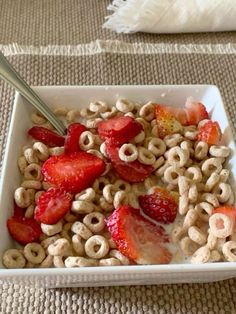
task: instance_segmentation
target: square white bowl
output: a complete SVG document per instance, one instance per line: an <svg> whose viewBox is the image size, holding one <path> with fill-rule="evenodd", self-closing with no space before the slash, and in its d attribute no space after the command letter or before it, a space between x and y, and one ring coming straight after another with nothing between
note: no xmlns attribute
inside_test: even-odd
<svg viewBox="0 0 236 314"><path fill-rule="evenodd" d="M71 269L5 269L0 263L0 283L6 281L21 284L45 287L68 287L91 286L160 284L167 283L208 282L231 278L236 276L236 263L210 263L199 265L183 264L132 266L98 267ZM212 119L218 121L223 132L223 142L232 148L233 153L229 165L233 175L232 185L236 176L236 151L230 126L219 91L216 86L204 85L172 85L167 86L55 86L35 87L34 90L53 108L63 105L69 108L81 108L87 106L93 100L103 100L112 104L119 96L143 103L150 100L174 106L183 106L187 97L191 96L197 100L203 101L211 115ZM17 160L23 145L27 144L27 131L31 125L30 114L36 110L22 97L17 92L16 94L3 166L0 190L0 258L5 250L16 245L7 232L6 221L12 214L12 207L14 190L20 185L20 176L17 165Z"/></svg>

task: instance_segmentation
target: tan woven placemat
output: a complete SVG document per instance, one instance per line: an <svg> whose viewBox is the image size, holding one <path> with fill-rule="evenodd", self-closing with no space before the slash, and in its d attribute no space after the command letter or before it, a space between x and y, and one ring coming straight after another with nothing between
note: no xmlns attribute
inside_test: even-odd
<svg viewBox="0 0 236 314"><path fill-rule="evenodd" d="M236 95L235 85L236 79L236 55L234 49L227 43L236 43L235 33L182 35L160 35L137 34L132 36L122 35L117 35L101 28L109 0L40 0L0 0L0 48L9 54L9 59L31 85L108 84L212 84L218 85L225 101L231 122L235 127ZM205 284L187 284L151 286L63 289L37 289L25 287L20 287L12 283L0 285L0 313L106 313L160 313L165 314L192 313L227 314L236 313L236 278L222 282ZM2 161L14 94L13 90L0 81L0 156ZM42 50L34 48L29 49L29 44L36 47L51 45L76 45L97 40L117 40L133 44L128 47L118 43L116 49L119 53L111 52L109 47L114 46L114 42L107 42L103 48L104 42L95 43L95 49L86 49L82 46L72 48L70 47L56 47ZM140 48L132 43L147 43L147 46L142 45L138 55L133 53ZM22 45L16 48L11 43ZM154 47L148 43L160 45ZM30 53L25 56L24 51Z"/></svg>

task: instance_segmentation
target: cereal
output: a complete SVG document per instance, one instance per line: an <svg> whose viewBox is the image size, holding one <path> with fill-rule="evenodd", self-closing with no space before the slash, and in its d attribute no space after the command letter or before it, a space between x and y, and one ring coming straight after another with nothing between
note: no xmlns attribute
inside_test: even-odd
<svg viewBox="0 0 236 314"><path fill-rule="evenodd" d="M23 255L19 250L15 249L9 249L4 252L2 260L5 267L10 269L11 268L22 268L25 266L26 262L26 261Z"/></svg>
<svg viewBox="0 0 236 314"><path fill-rule="evenodd" d="M214 213L209 219L210 232L216 237L219 238L225 238L229 236L233 233L233 229L234 223L232 219L230 217L220 213Z"/></svg>
<svg viewBox="0 0 236 314"><path fill-rule="evenodd" d="M95 259L100 259L107 255L107 254L109 251L109 245L107 239L104 237L99 235L95 235L91 237L85 242L85 251L88 256Z"/></svg>
<svg viewBox="0 0 236 314"><path fill-rule="evenodd" d="M119 155L120 159L126 162L131 162L137 159L138 157L138 151L135 145L128 143L130 144L123 144L119 149Z"/></svg>
<svg viewBox="0 0 236 314"><path fill-rule="evenodd" d="M46 255L45 256L45 252L43 248L40 244L36 243L28 243L24 248L24 255L26 259L30 262L34 264L41 264L44 259Z"/></svg>

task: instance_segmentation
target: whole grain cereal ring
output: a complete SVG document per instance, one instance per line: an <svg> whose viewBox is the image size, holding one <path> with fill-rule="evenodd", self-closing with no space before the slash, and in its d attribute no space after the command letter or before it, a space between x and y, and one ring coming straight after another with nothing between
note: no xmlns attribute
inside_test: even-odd
<svg viewBox="0 0 236 314"><path fill-rule="evenodd" d="M49 155L49 150L48 148L44 143L40 142L35 142L33 145L33 149L36 155L40 161L44 161L48 159Z"/></svg>
<svg viewBox="0 0 236 314"><path fill-rule="evenodd" d="M210 192L219 181L220 179L220 175L217 173L213 172L207 180L205 184L205 190L206 192Z"/></svg>
<svg viewBox="0 0 236 314"><path fill-rule="evenodd" d="M84 242L80 235L76 234L72 236L72 245L74 250L79 256L83 256L85 252L84 247Z"/></svg>
<svg viewBox="0 0 236 314"><path fill-rule="evenodd" d="M209 177L213 172L220 173L220 172L222 169L222 159L217 157L211 157L213 158L208 158L208 159L204 161L201 168L204 175Z"/></svg>
<svg viewBox="0 0 236 314"><path fill-rule="evenodd" d="M182 195L186 193L188 193L190 186L190 180L185 176L180 175L178 178L178 182L179 194Z"/></svg>
<svg viewBox="0 0 236 314"><path fill-rule="evenodd" d="M157 137L159 137L158 125L154 125L151 130L151 135Z"/></svg>
<svg viewBox="0 0 236 314"><path fill-rule="evenodd" d="M234 223L231 217L228 216L220 213L214 213L209 219L210 232L215 236L218 238L225 238L229 236L233 233L233 229Z"/></svg>
<svg viewBox="0 0 236 314"><path fill-rule="evenodd" d="M178 243L181 239L182 238L187 234L187 229L184 227L180 225L176 224L173 227L172 231L171 232L171 238L173 243Z"/></svg>
<svg viewBox="0 0 236 314"><path fill-rule="evenodd" d="M29 164L32 163L38 163L39 160L33 148L26 148L24 151L24 156Z"/></svg>
<svg viewBox="0 0 236 314"><path fill-rule="evenodd" d="M134 194L138 196L144 194L146 191L144 185L141 183L136 183L132 184L131 188L132 194Z"/></svg>
<svg viewBox="0 0 236 314"><path fill-rule="evenodd" d="M77 200L72 202L71 210L73 213L80 214L87 214L93 211L94 209L94 203L93 205L92 201Z"/></svg>
<svg viewBox="0 0 236 314"><path fill-rule="evenodd" d="M212 250L216 247L217 241L217 237L210 232L209 233L207 238L207 242L206 246L211 250Z"/></svg>
<svg viewBox="0 0 236 314"><path fill-rule="evenodd" d="M19 250L15 249L7 249L3 254L2 261L4 266L9 269L18 268L24 268L26 261L23 255Z"/></svg>
<svg viewBox="0 0 236 314"><path fill-rule="evenodd" d="M88 214L83 218L83 222L92 232L97 233L103 230L105 226L105 222L104 220L105 218L103 214L98 212L94 212L89 214Z"/></svg>
<svg viewBox="0 0 236 314"><path fill-rule="evenodd" d="M119 260L122 265L129 265L130 263L129 259L120 252L120 251L114 249L109 252L109 256L115 258Z"/></svg>
<svg viewBox="0 0 236 314"><path fill-rule="evenodd" d="M106 158L108 158L108 156L106 150L106 144L104 141L100 146L100 148L99 148L102 155Z"/></svg>
<svg viewBox="0 0 236 314"><path fill-rule="evenodd" d="M153 153L144 147L139 147L138 150L138 160L142 163L146 165L153 165L155 163L156 159Z"/></svg>
<svg viewBox="0 0 236 314"><path fill-rule="evenodd" d="M108 119L116 115L117 114L117 110L116 107L112 106L114 107L108 107L106 111L107 112L101 112L100 115L103 119Z"/></svg>
<svg viewBox="0 0 236 314"><path fill-rule="evenodd" d="M80 136L79 140L79 144L81 149L86 151L87 150L94 148L95 144L94 135L89 131L84 131Z"/></svg>
<svg viewBox="0 0 236 314"><path fill-rule="evenodd" d="M31 203L31 201L30 196L28 192L25 188L21 187L20 187L16 189L14 195L14 199L17 205L18 206L22 208L27 208Z"/></svg>
<svg viewBox="0 0 236 314"><path fill-rule="evenodd" d="M211 251L210 260L209 258L208 262L217 262L221 260L221 256L220 252L217 251L217 250L213 250Z"/></svg>
<svg viewBox="0 0 236 314"><path fill-rule="evenodd" d="M98 261L90 258L78 257L77 257L70 256L66 258L64 263L66 268L79 267L87 267L96 266L98 265Z"/></svg>
<svg viewBox="0 0 236 314"><path fill-rule="evenodd" d="M47 250L48 246L53 243L61 237L59 236L58 234L53 236L49 237L46 238L40 241L42 242L40 243L42 247L46 250Z"/></svg>
<svg viewBox="0 0 236 314"><path fill-rule="evenodd" d="M34 163L29 164L25 169L24 172L24 178L27 180L33 180L40 181L42 177L41 172L41 168L38 164Z"/></svg>
<svg viewBox="0 0 236 314"><path fill-rule="evenodd" d="M180 240L180 247L182 251L184 254L184 255L188 256L192 256L194 252L198 249L198 245L188 237L185 237Z"/></svg>
<svg viewBox="0 0 236 314"><path fill-rule="evenodd" d="M54 267L59 268L63 268L65 267L64 258L63 256L53 256L53 263Z"/></svg>
<svg viewBox="0 0 236 314"><path fill-rule="evenodd" d="M149 121L153 120L155 115L154 108L155 108L153 103L151 102L146 103L148 104L143 105L140 109L139 113L140 117L141 117L147 121Z"/></svg>
<svg viewBox="0 0 236 314"><path fill-rule="evenodd" d="M216 157L220 157L225 158L229 156L230 152L230 148L225 146L219 146L213 145L209 148L209 152L211 156Z"/></svg>
<svg viewBox="0 0 236 314"><path fill-rule="evenodd" d="M156 158L157 157L162 156L166 150L166 145L164 141L159 138L151 138L151 139L148 144L148 150L150 150Z"/></svg>
<svg viewBox="0 0 236 314"><path fill-rule="evenodd" d="M205 124L211 120L208 119L204 119L199 122L197 128L198 126L198 129L205 125Z"/></svg>
<svg viewBox="0 0 236 314"><path fill-rule="evenodd" d="M99 200L99 204L102 210L106 212L110 212L113 211L114 208L113 203L110 203L106 201L104 197L100 197Z"/></svg>
<svg viewBox="0 0 236 314"><path fill-rule="evenodd" d="M167 168L164 173L164 178L165 182L170 183L174 185L178 185L178 180L179 176L183 175L183 169L179 168L181 167L174 166L172 165ZM160 171L160 168L159 169Z"/></svg>
<svg viewBox="0 0 236 314"><path fill-rule="evenodd" d="M44 250L42 246L38 243L32 242L33 243L28 243L24 248L24 255L26 259L30 262L34 264L39 264L45 259L46 255Z"/></svg>
<svg viewBox="0 0 236 314"><path fill-rule="evenodd" d="M230 175L230 171L227 169L222 169L220 173L220 182L222 182L226 183L228 180Z"/></svg>
<svg viewBox="0 0 236 314"><path fill-rule="evenodd" d="M227 241L223 246L222 251L224 256L227 261L232 262L236 262L236 256L235 252L236 248L236 242L234 241Z"/></svg>
<svg viewBox="0 0 236 314"><path fill-rule="evenodd" d="M80 112L80 116L83 118L89 119L93 119L97 117L98 117L99 113L100 112L94 112L90 110L91 109L84 107L86 108L82 108Z"/></svg>
<svg viewBox="0 0 236 314"><path fill-rule="evenodd" d="M81 222L78 221L74 222L71 228L72 232L76 233L74 234L79 234L82 238L86 240L90 238L91 236L92 238L92 233L89 228L82 223L82 222Z"/></svg>
<svg viewBox="0 0 236 314"><path fill-rule="evenodd" d="M231 193L229 199L227 200L227 204L230 205L234 205L234 199L235 201L234 193L231 189Z"/></svg>
<svg viewBox="0 0 236 314"><path fill-rule="evenodd" d="M126 162L131 162L137 159L138 157L138 151L136 146L130 143L126 144L124 144L120 147L118 152L119 156L120 159Z"/></svg>
<svg viewBox="0 0 236 314"><path fill-rule="evenodd" d="M105 186L104 187L102 192L103 196L108 203L113 203L115 192L116 194L116 191L113 184L108 184Z"/></svg>
<svg viewBox="0 0 236 314"><path fill-rule="evenodd" d="M210 221L209 220L209 216L211 216L213 210L213 206L207 202L201 202L195 206L195 210L196 210L200 219L206 222Z"/></svg>
<svg viewBox="0 0 236 314"><path fill-rule="evenodd" d="M39 198L45 191L37 191L35 194L35 201L37 204L37 202Z"/></svg>
<svg viewBox="0 0 236 314"><path fill-rule="evenodd" d="M106 238L100 235L95 235L91 237L85 242L85 251L87 255L88 256L95 259L100 259L107 255L109 251L109 246L108 242Z"/></svg>
<svg viewBox="0 0 236 314"><path fill-rule="evenodd" d="M35 206L31 204L32 205L28 206L24 214L24 217L29 218L33 218L34 216L34 214Z"/></svg>
<svg viewBox="0 0 236 314"><path fill-rule="evenodd" d="M133 138L133 142L137 144L140 143L142 143L144 141L145 137L145 132L142 130L140 133Z"/></svg>
<svg viewBox="0 0 236 314"><path fill-rule="evenodd" d="M38 267L41 268L50 268L53 264L53 256L49 255L47 255L44 260L40 263Z"/></svg>
<svg viewBox="0 0 236 314"><path fill-rule="evenodd" d="M117 191L114 196L114 198L113 202L114 208L117 208L124 204L128 204L129 199L128 198L128 194L124 191Z"/></svg>
<svg viewBox="0 0 236 314"><path fill-rule="evenodd" d="M118 99L116 102L116 106L117 110L123 113L127 113L132 111L134 108L134 103L131 101L127 99Z"/></svg>
<svg viewBox="0 0 236 314"><path fill-rule="evenodd" d="M180 215L185 215L187 212L189 208L189 200L188 195L189 194L186 193L182 194L179 198L179 206L178 210Z"/></svg>
<svg viewBox="0 0 236 314"><path fill-rule="evenodd" d="M101 118L96 118L94 119L90 119L86 120L86 122L85 123L87 128L91 129L95 129L97 128L99 123L104 120ZM94 143L96 142L95 137L94 135Z"/></svg>
<svg viewBox="0 0 236 314"><path fill-rule="evenodd" d="M92 112L96 112L103 113L107 111L108 110L108 106L107 103L106 103L103 101L94 101L96 102L91 102L89 106L90 111Z"/></svg>
<svg viewBox="0 0 236 314"><path fill-rule="evenodd" d="M198 130L197 130L196 126L186 126L188 127L184 127L183 131L184 137L190 140L196 140L198 134Z"/></svg>
<svg viewBox="0 0 236 314"><path fill-rule="evenodd" d="M60 238L53 243L48 246L48 253L53 256L69 256L71 253L71 247L70 243L67 239L63 238Z"/></svg>
<svg viewBox="0 0 236 314"><path fill-rule="evenodd" d="M190 166L192 167L188 167L185 172L184 175L192 181L196 183L199 182L201 182L202 178L202 176L201 169L197 166Z"/></svg>
<svg viewBox="0 0 236 314"><path fill-rule="evenodd" d="M232 195L232 190L229 184L223 182L219 182L221 183L217 184L213 190L213 192L216 196L219 202L224 203L226 203L230 197L231 193Z"/></svg>
<svg viewBox="0 0 236 314"><path fill-rule="evenodd" d="M155 170L156 170L162 166L165 162L165 160L163 156L160 156L155 162L152 166L154 169Z"/></svg>
<svg viewBox="0 0 236 314"><path fill-rule="evenodd" d="M62 107L58 107L53 110L54 114L58 116L66 116L66 115L68 111L69 110L65 107L61 106Z"/></svg>
<svg viewBox="0 0 236 314"><path fill-rule="evenodd" d="M193 209L189 209L187 212L185 218L184 216L183 227L187 229L188 229L192 226L194 225L198 218L198 216L197 211Z"/></svg>
<svg viewBox="0 0 236 314"><path fill-rule="evenodd" d="M25 180L21 183L21 187L28 189L32 189L39 190L42 188L42 185L40 181L36 180Z"/></svg>
<svg viewBox="0 0 236 314"><path fill-rule="evenodd" d="M56 156L60 155L64 153L64 147L53 147L49 148L49 155L52 156Z"/></svg>
<svg viewBox="0 0 236 314"><path fill-rule="evenodd" d="M205 246L200 247L197 251L196 250L192 256L191 261L191 263L196 264L200 263L204 263L208 262L208 261L210 258L211 254L210 249Z"/></svg>
<svg viewBox="0 0 236 314"><path fill-rule="evenodd" d="M40 125L44 124L47 120L46 119L41 113L37 112L36 112L32 114L31 117L31 121L35 124Z"/></svg>
<svg viewBox="0 0 236 314"><path fill-rule="evenodd" d="M95 149L90 149L88 150L87 151L87 152L96 156L99 158L104 159L104 157L100 151Z"/></svg>
<svg viewBox="0 0 236 314"><path fill-rule="evenodd" d="M128 112L124 114L124 116L128 116L132 118L135 118L135 114L131 112Z"/></svg>
<svg viewBox="0 0 236 314"><path fill-rule="evenodd" d="M93 188L88 188L86 189L81 192L76 194L75 196L75 200L78 201L89 201L87 202L93 201L96 195L96 193Z"/></svg>
<svg viewBox="0 0 236 314"><path fill-rule="evenodd" d="M206 233L205 235L199 228L195 226L191 226L188 230L188 234L190 239L194 242L200 245L202 245L206 243L207 239Z"/></svg>
<svg viewBox="0 0 236 314"><path fill-rule="evenodd" d="M92 187L96 193L102 193L103 190L105 186L109 184L109 180L107 178L103 177L99 177L99 178L95 180L92 186Z"/></svg>
<svg viewBox="0 0 236 314"><path fill-rule="evenodd" d="M25 157L24 156L20 156L18 159L18 167L21 173L23 174L25 170L25 169L28 165L28 163Z"/></svg>
<svg viewBox="0 0 236 314"><path fill-rule="evenodd" d="M173 166L180 167L184 167L187 162L189 158L189 152L186 150L184 150L177 146L173 147L168 151L168 163Z"/></svg>
<svg viewBox="0 0 236 314"><path fill-rule="evenodd" d="M206 156L207 158L208 150L208 144L206 142L200 141L201 142L196 142L194 154L194 157L199 160L203 160Z"/></svg>
<svg viewBox="0 0 236 314"><path fill-rule="evenodd" d="M198 197L198 192L196 184L192 184L189 189L188 196L190 203L195 203L197 201Z"/></svg>
<svg viewBox="0 0 236 314"><path fill-rule="evenodd" d="M189 140L184 140L180 143L180 147L183 149L190 151L192 148L193 150L193 142Z"/></svg>
<svg viewBox="0 0 236 314"><path fill-rule="evenodd" d="M99 266L114 266L121 265L121 264L119 260L115 258L105 258L107 259L103 259L99 260Z"/></svg>
<svg viewBox="0 0 236 314"><path fill-rule="evenodd" d="M219 207L219 202L215 194L209 193L203 193L201 196L201 201L207 202L211 204L212 206L216 208L217 207Z"/></svg>
<svg viewBox="0 0 236 314"><path fill-rule="evenodd" d="M171 148L176 146L182 141L183 137L181 134L177 133L178 134L174 134L166 135L163 140L167 147Z"/></svg>
<svg viewBox="0 0 236 314"><path fill-rule="evenodd" d="M217 238L217 241L215 249L219 251L220 252L222 252L223 246L225 244L226 240L226 238Z"/></svg>
<svg viewBox="0 0 236 314"><path fill-rule="evenodd" d="M156 176L149 176L148 178L144 180L144 186L146 190L148 190L154 186L158 185L157 184L157 180Z"/></svg>
<svg viewBox="0 0 236 314"><path fill-rule="evenodd" d="M80 112L77 110L72 110L74 109L70 110L69 110L66 115L66 118L67 122L71 123L75 121L80 115Z"/></svg>
<svg viewBox="0 0 236 314"><path fill-rule="evenodd" d="M166 169L170 167L169 163L166 161L164 165L160 167L155 171L155 175L159 177L163 177L164 173L165 173Z"/></svg>
<svg viewBox="0 0 236 314"><path fill-rule="evenodd" d="M115 181L113 185L114 186L114 190L117 190L115 191L121 190L127 193L131 190L131 185L127 182L123 180L119 179Z"/></svg>
<svg viewBox="0 0 236 314"><path fill-rule="evenodd" d="M150 123L149 123L144 119L140 117L139 117L135 119L136 121L137 122L141 124L145 133L148 134L150 130Z"/></svg>
<svg viewBox="0 0 236 314"><path fill-rule="evenodd" d="M62 221L60 221L55 224L50 225L48 224L41 223L41 228L44 234L49 235L47 236L52 236L61 232L62 228Z"/></svg>

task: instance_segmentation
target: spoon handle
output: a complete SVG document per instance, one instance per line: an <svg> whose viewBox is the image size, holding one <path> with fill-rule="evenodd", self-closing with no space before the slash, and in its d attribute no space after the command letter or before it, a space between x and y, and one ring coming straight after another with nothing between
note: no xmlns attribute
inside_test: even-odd
<svg viewBox="0 0 236 314"><path fill-rule="evenodd" d="M62 135L66 133L66 129L62 122L59 120L49 108L39 97L30 87L16 71L0 51L0 77L11 85L17 90L43 115L44 115L60 134L62 134Z"/></svg>

